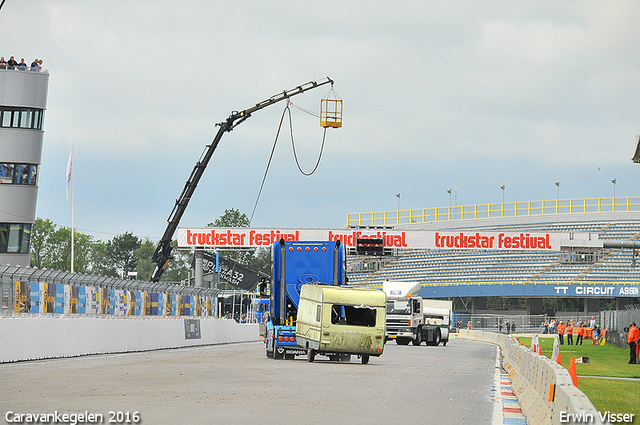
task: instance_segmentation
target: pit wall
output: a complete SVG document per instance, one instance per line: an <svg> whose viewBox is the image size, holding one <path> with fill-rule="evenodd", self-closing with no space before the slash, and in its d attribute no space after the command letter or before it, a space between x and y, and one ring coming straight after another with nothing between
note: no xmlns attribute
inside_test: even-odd
<svg viewBox="0 0 640 425"><path fill-rule="evenodd" d="M572 384L572 379L567 369L546 357L533 352L528 348L520 344L512 337L489 332L461 329L458 337L460 337L497 344L501 348L504 369L508 372L511 379L511 386L529 423L539 425L567 423L568 415L580 415L575 417L584 418L591 414L589 423L596 424L603 424L597 411L586 395Z"/></svg>
<svg viewBox="0 0 640 425"><path fill-rule="evenodd" d="M0 363L52 358L70 357L94 354L120 353L205 345L248 342L254 342L259 340L258 324L239 324L234 321L211 318L192 318L188 319L176 318L145 318L135 319L125 318L43 317L17 317L13 318L0 318Z"/></svg>

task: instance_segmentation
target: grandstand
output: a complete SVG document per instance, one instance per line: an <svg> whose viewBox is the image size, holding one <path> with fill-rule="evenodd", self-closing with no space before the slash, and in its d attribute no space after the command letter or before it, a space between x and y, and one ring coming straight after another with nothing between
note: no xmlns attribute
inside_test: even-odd
<svg viewBox="0 0 640 425"><path fill-rule="evenodd" d="M398 230L429 230L457 232L487 231L512 232L562 232L570 234L585 233L597 234L597 240L579 247L554 251L494 250L431 249L425 250L396 250L393 255L383 260L363 257L352 258L348 266L349 283L360 285L379 285L386 280L418 281L425 287L429 285L443 286L450 285L572 285L583 284L594 285L611 284L640 285L640 267L636 266L637 251L630 249L602 249L602 241L631 241L640 239L640 198L601 198L594 200L539 201L535 202L456 207L384 212L349 214L348 226L383 225ZM520 207L539 204L540 208ZM373 267L365 265L375 263Z"/></svg>

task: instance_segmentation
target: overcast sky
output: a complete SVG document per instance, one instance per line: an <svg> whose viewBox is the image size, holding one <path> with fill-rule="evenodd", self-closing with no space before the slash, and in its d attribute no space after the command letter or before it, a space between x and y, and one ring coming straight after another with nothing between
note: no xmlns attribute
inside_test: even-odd
<svg viewBox="0 0 640 425"><path fill-rule="evenodd" d="M612 197L615 186L616 196L639 196L640 165L631 162L640 125L640 3L634 0L610 2L452 1L327 1L319 2L267 1L7 0L0 12L0 56L44 60L43 67L50 72L37 216L64 226L71 226L71 202L65 198L65 174L68 155L75 146L75 227L104 240L127 231L159 240L175 202L200 155L217 131L215 125L235 110L243 110L279 92L313 80L332 77L337 95L344 101L343 129L329 129L319 170L309 178L298 172L293 156L287 124L283 129L253 222L255 227L342 227L349 213L397 209L399 192L401 209L449 206L449 187L454 205L502 202L503 190L506 201L556 199L555 181L560 181L560 198ZM223 138L182 220L181 227L203 227L232 207L251 215L285 103L262 109ZM302 169L310 170L316 162L323 136L318 119L294 108L292 125ZM318 112L321 98L329 92L328 85L292 98L296 105Z"/></svg>

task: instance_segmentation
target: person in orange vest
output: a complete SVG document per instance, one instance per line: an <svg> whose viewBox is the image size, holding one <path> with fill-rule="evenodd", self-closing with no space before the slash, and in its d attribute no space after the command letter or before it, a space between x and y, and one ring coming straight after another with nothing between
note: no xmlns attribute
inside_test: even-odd
<svg viewBox="0 0 640 425"><path fill-rule="evenodd" d="M640 332L636 326L635 322L631 322L628 334L628 341L630 349L630 359L629 364L636 364L637 360L636 351L636 346L638 339L640 336Z"/></svg>
<svg viewBox="0 0 640 425"><path fill-rule="evenodd" d="M573 345L573 330L574 330L572 321L569 321L569 323L567 327L566 326L567 340L568 345Z"/></svg>
<svg viewBox="0 0 640 425"><path fill-rule="evenodd" d="M575 345L582 345L584 335L586 332L584 328L582 323L581 322L575 330L575 332L577 336L576 343Z"/></svg>
<svg viewBox="0 0 640 425"><path fill-rule="evenodd" d="M566 327L562 321L561 320L557 326L557 329L559 337L559 343L560 345L564 345L564 335L565 329Z"/></svg>

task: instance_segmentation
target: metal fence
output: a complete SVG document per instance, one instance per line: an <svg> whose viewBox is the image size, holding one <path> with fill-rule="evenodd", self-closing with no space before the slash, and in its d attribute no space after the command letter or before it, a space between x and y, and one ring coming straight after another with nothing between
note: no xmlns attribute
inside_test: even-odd
<svg viewBox="0 0 640 425"><path fill-rule="evenodd" d="M600 321L601 329L606 329L607 331L606 339L608 343L615 345L621 348L628 348L627 335L629 326L631 322L636 322L636 324L640 324L640 305L629 305L626 310L606 311L600 311Z"/></svg>
<svg viewBox="0 0 640 425"><path fill-rule="evenodd" d="M420 209L381 211L348 214L346 227L351 226L389 226L401 224L434 222L458 220L473 220L481 218L510 217L531 216L557 214L577 214L607 212L621 212L640 211L640 197L605 197L597 198L561 199L533 201L509 202L460 206L436 207Z"/></svg>
<svg viewBox="0 0 640 425"><path fill-rule="evenodd" d="M550 319L545 315L513 315L501 313L497 314L484 314L454 313L452 322L454 326L466 329L467 323L471 321L471 329L493 332L508 333L506 322L515 323L515 333L543 333L540 324ZM597 314L577 314L573 316L562 315L559 319L566 323L570 320L577 323L580 318L588 319L593 315L596 319L596 323L601 330L606 330L606 342L624 349L628 348L627 337L628 329L631 322L635 322L640 326L640 305L629 305L626 310L602 311ZM510 333L514 332L512 327Z"/></svg>
<svg viewBox="0 0 640 425"><path fill-rule="evenodd" d="M510 333L512 328L511 324L515 324L515 328L514 332L519 333L536 333L540 331L539 324L547 318L543 315L525 315L523 314L515 315L507 313L487 314L453 313L453 324L466 329L468 322L471 322L471 329L476 330L481 330L485 331L507 333L507 322L509 322Z"/></svg>
<svg viewBox="0 0 640 425"><path fill-rule="evenodd" d="M161 282L157 283L134 280L128 280L102 276L66 272L61 271L6 265L1 265L0 270L0 317L10 317L15 315L16 295L16 282L32 282L101 288L149 293L173 295L216 298L218 289L183 286L176 284Z"/></svg>

